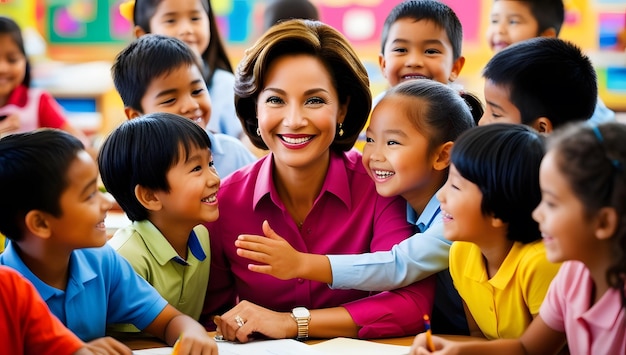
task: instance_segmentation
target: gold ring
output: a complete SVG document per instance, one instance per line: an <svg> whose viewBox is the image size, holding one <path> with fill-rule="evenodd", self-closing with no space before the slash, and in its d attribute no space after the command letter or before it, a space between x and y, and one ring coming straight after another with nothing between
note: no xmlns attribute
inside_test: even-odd
<svg viewBox="0 0 626 355"><path fill-rule="evenodd" d="M235 316L235 321L239 328L241 328L245 323L245 321L238 315Z"/></svg>

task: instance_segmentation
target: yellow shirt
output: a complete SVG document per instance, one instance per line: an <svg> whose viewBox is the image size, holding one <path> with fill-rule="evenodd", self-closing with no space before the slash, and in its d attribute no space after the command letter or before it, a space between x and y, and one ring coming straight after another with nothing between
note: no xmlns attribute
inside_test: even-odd
<svg viewBox="0 0 626 355"><path fill-rule="evenodd" d="M1 232L0 235L0 253L2 253L3 252L5 248L6 238Z"/></svg>
<svg viewBox="0 0 626 355"><path fill-rule="evenodd" d="M450 272L455 286L481 331L488 339L507 338L519 338L532 320L534 315L538 314L540 306L546 294L551 281L558 271L560 264L551 263L546 259L545 248L541 240L529 244L515 243L496 274L491 279L487 279L487 273L480 249L477 245L469 242L453 242L450 251Z"/></svg>

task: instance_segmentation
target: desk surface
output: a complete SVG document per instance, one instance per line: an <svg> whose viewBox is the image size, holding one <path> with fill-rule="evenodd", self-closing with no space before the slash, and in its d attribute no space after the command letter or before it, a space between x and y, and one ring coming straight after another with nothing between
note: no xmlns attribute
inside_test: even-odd
<svg viewBox="0 0 626 355"><path fill-rule="evenodd" d="M133 350L153 348L167 346L164 342L157 338L117 338ZM370 339L369 341L386 344L408 346L412 345L415 336L409 336L407 337L379 339ZM463 341L475 340L477 339L468 336L448 335L437 335L450 340ZM312 345L328 340L329 339L313 339L306 341L307 344ZM210 336L214 336L215 332L209 332Z"/></svg>

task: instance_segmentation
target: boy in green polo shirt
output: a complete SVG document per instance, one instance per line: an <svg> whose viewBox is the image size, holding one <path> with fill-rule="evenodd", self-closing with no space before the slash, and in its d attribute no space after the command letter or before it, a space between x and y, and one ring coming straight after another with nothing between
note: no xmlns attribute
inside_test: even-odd
<svg viewBox="0 0 626 355"><path fill-rule="evenodd" d="M201 223L216 220L219 216L217 198L220 180L214 168L210 142L204 130L188 118L169 113L153 113L122 123L104 142L98 161L103 183L132 221L132 225L117 231L108 243L130 262L136 272L154 286L167 301L180 311L197 320L202 310L210 269L210 251L208 231Z"/></svg>

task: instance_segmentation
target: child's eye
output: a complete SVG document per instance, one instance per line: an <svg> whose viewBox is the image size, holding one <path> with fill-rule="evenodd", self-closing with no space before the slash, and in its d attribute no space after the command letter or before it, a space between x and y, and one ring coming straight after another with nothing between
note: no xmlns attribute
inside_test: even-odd
<svg viewBox="0 0 626 355"><path fill-rule="evenodd" d="M509 20L509 24L513 25L521 23L518 21L520 20Z"/></svg>
<svg viewBox="0 0 626 355"><path fill-rule="evenodd" d="M202 166L198 165L199 166L196 166L190 171L195 172L200 171L202 170Z"/></svg>
<svg viewBox="0 0 626 355"><path fill-rule="evenodd" d="M266 103L272 104L276 104L277 105L283 103L283 100L280 98L276 96L271 96L266 99Z"/></svg>
<svg viewBox="0 0 626 355"><path fill-rule="evenodd" d="M368 137L366 137L366 143L373 143L374 141L372 138Z"/></svg>
<svg viewBox="0 0 626 355"><path fill-rule="evenodd" d="M192 95L196 96L200 95L204 92L204 88L199 89L195 90L192 91Z"/></svg>
<svg viewBox="0 0 626 355"><path fill-rule="evenodd" d="M441 53L439 50L435 49L428 49L424 52L427 54L431 54L430 55L434 54L438 54Z"/></svg>
<svg viewBox="0 0 626 355"><path fill-rule="evenodd" d="M452 187L450 188L457 190L461 190L454 184L449 185Z"/></svg>
<svg viewBox="0 0 626 355"><path fill-rule="evenodd" d="M389 140L388 142L387 140L387 145L399 145L401 144L397 141L393 140Z"/></svg>
<svg viewBox="0 0 626 355"><path fill-rule="evenodd" d="M318 105L323 104L326 102L321 98L317 97L313 97L306 100L305 104L316 104Z"/></svg>
<svg viewBox="0 0 626 355"><path fill-rule="evenodd" d="M400 53L404 53L408 52L406 48L398 47L397 48L393 48L392 51L393 52Z"/></svg>
<svg viewBox="0 0 626 355"><path fill-rule="evenodd" d="M191 20L193 21L197 21L201 20L201 17L192 17Z"/></svg>
<svg viewBox="0 0 626 355"><path fill-rule="evenodd" d="M217 169L215 167L215 164L213 160L212 160L208 163L208 167L213 169Z"/></svg>
<svg viewBox="0 0 626 355"><path fill-rule="evenodd" d="M161 102L161 105L169 105L174 103L175 102L175 98L172 98Z"/></svg>

